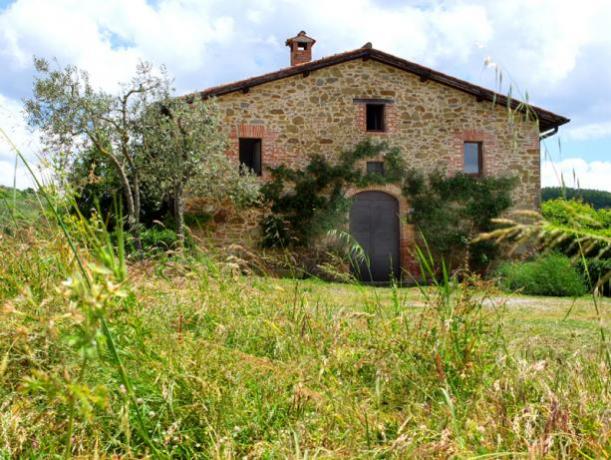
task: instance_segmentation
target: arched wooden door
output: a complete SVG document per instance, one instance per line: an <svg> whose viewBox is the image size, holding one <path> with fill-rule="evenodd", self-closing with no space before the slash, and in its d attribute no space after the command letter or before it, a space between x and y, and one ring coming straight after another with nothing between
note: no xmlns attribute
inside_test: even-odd
<svg viewBox="0 0 611 460"><path fill-rule="evenodd" d="M400 273L399 224L399 209L397 199L385 193L374 191L367 191L354 195L350 216L350 233L362 247L368 258L369 264L361 262L355 268L356 274L363 282L388 282L392 278L399 279Z"/></svg>

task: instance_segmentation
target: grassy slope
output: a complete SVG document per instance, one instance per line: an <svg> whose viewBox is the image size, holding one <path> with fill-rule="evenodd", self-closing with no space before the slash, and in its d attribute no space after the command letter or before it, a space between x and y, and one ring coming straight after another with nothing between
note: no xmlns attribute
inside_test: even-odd
<svg viewBox="0 0 611 460"><path fill-rule="evenodd" d="M38 201L34 192L30 190L17 190L15 193L12 188L8 188L0 185L0 227L9 223L14 223L14 219L18 222L33 222L40 214L40 207Z"/></svg>

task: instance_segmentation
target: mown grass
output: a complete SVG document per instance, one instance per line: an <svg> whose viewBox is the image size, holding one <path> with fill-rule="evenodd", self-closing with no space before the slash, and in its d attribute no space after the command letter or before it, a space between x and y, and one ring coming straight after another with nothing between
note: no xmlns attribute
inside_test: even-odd
<svg viewBox="0 0 611 460"><path fill-rule="evenodd" d="M428 288L374 288L355 285L245 276L199 252L124 264L124 256L99 224L63 215L66 235L48 220L16 222L0 238L0 458L71 456L91 457L156 458L496 458L500 457L603 458L610 456L609 375L600 338L600 324L590 299L556 299L505 295L477 279L460 284L451 280ZM609 301L602 301L603 327L608 330ZM77 248L76 254L68 244L66 233Z"/></svg>

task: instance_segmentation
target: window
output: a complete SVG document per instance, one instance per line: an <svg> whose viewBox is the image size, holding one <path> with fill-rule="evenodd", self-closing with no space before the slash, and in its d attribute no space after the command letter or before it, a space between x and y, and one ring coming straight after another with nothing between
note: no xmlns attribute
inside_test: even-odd
<svg viewBox="0 0 611 460"><path fill-rule="evenodd" d="M469 174L478 175L482 174L482 142L464 142L464 165L463 169L464 173Z"/></svg>
<svg viewBox="0 0 611 460"><path fill-rule="evenodd" d="M250 169L257 175L261 176L262 172L261 145L261 139L247 138L239 138L239 157L240 165Z"/></svg>
<svg viewBox="0 0 611 460"><path fill-rule="evenodd" d="M307 43L299 42L297 44L297 48L301 50L307 50Z"/></svg>
<svg viewBox="0 0 611 460"><path fill-rule="evenodd" d="M367 164L367 173L370 174L377 174L383 176L384 174L384 162L380 161L368 161Z"/></svg>
<svg viewBox="0 0 611 460"><path fill-rule="evenodd" d="M384 121L384 104L366 104L366 127L367 131L376 131L380 132L385 130Z"/></svg>

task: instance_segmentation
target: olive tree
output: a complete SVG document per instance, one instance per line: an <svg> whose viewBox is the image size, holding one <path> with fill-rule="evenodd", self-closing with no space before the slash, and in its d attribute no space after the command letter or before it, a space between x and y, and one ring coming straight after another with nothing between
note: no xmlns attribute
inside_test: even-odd
<svg viewBox="0 0 611 460"><path fill-rule="evenodd" d="M170 93L170 84L164 70L155 75L150 64L142 63L137 67L136 75L115 94L96 89L92 85L88 73L73 66L53 66L45 59L35 58L34 63L37 74L34 80L33 96L25 101L26 116L29 124L40 131L43 147L60 180L76 159L93 154L105 157L114 168L120 181L126 204L128 225L131 230L137 230L140 218L141 188L141 176L137 161L137 156L141 142L139 124L150 103L166 98Z"/></svg>
<svg viewBox="0 0 611 460"><path fill-rule="evenodd" d="M114 169L125 198L129 228L136 233L140 224L142 196L150 202L169 199L172 203L180 242L185 241L184 202L186 192L217 200L221 196L239 205L257 198L259 184L252 174L242 171L225 155L226 145L225 136L221 128L219 113L214 103L174 96L170 81L163 67L156 73L148 63L140 63L133 79L114 95L94 88L87 73L73 66L52 68L47 60L35 58L36 75L34 83L33 97L24 102L28 121L31 126L39 129L44 148L49 155L58 177L64 178L64 185L74 179L68 172L83 171L82 162L89 163L98 156Z"/></svg>
<svg viewBox="0 0 611 460"><path fill-rule="evenodd" d="M242 185L252 183L248 175L239 176L237 165L231 163L226 155L226 137L221 128L221 119L216 104L198 99L192 100L181 98L167 98L151 106L147 112L141 125L142 129L143 150L140 159L142 163L141 171L145 174L145 181L157 189L158 193L171 198L176 225L176 229L181 245L185 238L184 203L186 193L192 193L201 196L213 196L218 193L226 194L233 201L238 201L251 191Z"/></svg>

